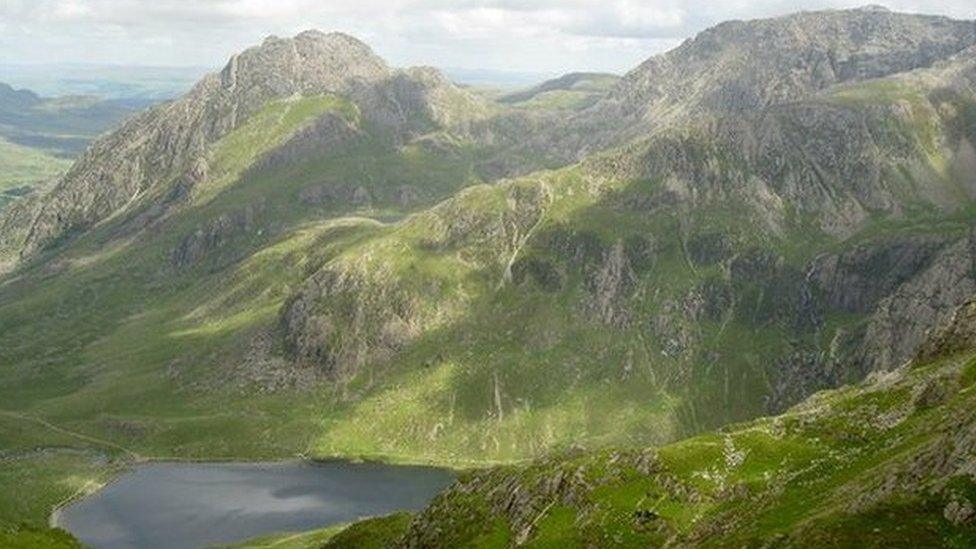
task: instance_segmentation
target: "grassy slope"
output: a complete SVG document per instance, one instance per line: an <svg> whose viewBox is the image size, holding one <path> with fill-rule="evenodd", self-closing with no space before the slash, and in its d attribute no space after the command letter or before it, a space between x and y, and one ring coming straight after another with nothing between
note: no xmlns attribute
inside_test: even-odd
<svg viewBox="0 0 976 549"><path fill-rule="evenodd" d="M562 82L563 78L548 82L534 88L500 97L500 101L523 109L554 110L579 110L592 105L608 93L619 80L617 76L606 74L594 74L582 75L571 82Z"/></svg>
<svg viewBox="0 0 976 549"><path fill-rule="evenodd" d="M544 178L555 194L552 206L518 254L519 265L546 264L568 274L560 290L544 289L533 279L495 289L503 276L503 265L474 259L486 247L482 241L429 253L437 230L420 218L369 244L364 256L387 259L395 249L395 260L381 259L371 270L382 272L391 264L410 285L449 293L425 298L441 305L435 319L459 317L457 321L431 325L396 361L371 365L344 388L352 396L319 439L315 449L326 454L462 462L467 459L511 461L575 444L602 446L668 441L732 419L745 419L763 412L755 391L764 391L770 359L785 350L785 337L778 326L749 320L743 312L729 322L724 319L706 320L693 327L703 338L702 353L717 352L728 358L715 365L666 355L663 342L645 338L640 326L616 327L594 322L579 311L584 292L582 274L550 244L567 232L605 251L620 241L640 242L650 234L659 250L655 267L640 271L641 286L655 289L657 295L638 295L627 305L640 317L651 318L660 311L661 296L679 296L712 275L709 267L693 268L682 254L676 214L647 217L639 213L622 213L582 190L589 182L573 169ZM500 188L483 188L466 193L464 204L475 202L483 218L503 217L509 207ZM759 300L758 307L775 307L774 302ZM759 287L742 290L760 296ZM680 383L692 389L683 392L675 386Z"/></svg>
<svg viewBox="0 0 976 549"><path fill-rule="evenodd" d="M477 263L478 250L464 246L438 254L426 253L428 239L436 241L437 220L422 216L393 233L370 243L369 257L389 258L390 250L396 250L395 268L408 272L411 283L419 287L434 285L448 290L460 321L430 330L393 364L383 364L353 380L347 390L352 393L364 392L367 396L343 410L321 438L316 449L329 454L352 454L458 462L478 456L477 461L518 459L579 438L595 444L627 441L627 437L658 440L673 436L666 413L672 403L654 380L654 372L638 371L624 388L612 382L622 373L605 365L622 360L630 347L616 330L580 322L569 305L579 290L571 286L555 295L530 287L510 286L496 293L492 290L503 276L498 265ZM485 220L504 216L509 208L503 188L484 187L467 191L456 208L476 210ZM586 182L572 169L543 177L550 189L575 202ZM561 346L538 342L547 336L538 331L553 330L561 339ZM493 390L497 379L502 397L502 414L497 410ZM555 219L536 227L540 234L561 221ZM546 253L528 246L523 254ZM602 353L604 361L593 360L593 353ZM567 213L576 207L564 203Z"/></svg>
<svg viewBox="0 0 976 549"><path fill-rule="evenodd" d="M43 152L14 144L0 138L0 193L4 192L17 187L30 186L56 177L65 171L70 164L67 160L54 157Z"/></svg>
<svg viewBox="0 0 976 549"><path fill-rule="evenodd" d="M12 201L24 191L39 184L55 178L66 170L71 162L55 157L42 151L14 144L0 138L0 208Z"/></svg>
<svg viewBox="0 0 976 549"><path fill-rule="evenodd" d="M412 518L410 513L401 512L389 515L362 520L352 524L342 524L319 530L301 533L290 533L280 534L248 540L228 547L226 549L382 549L390 547L392 543L406 532Z"/></svg>
<svg viewBox="0 0 976 549"><path fill-rule="evenodd" d="M821 393L783 415L734 426L662 447L640 451L608 451L548 459L526 467L503 467L462 478L460 485L439 497L413 525L426 546L504 547L517 538L530 547L577 546L649 547L667 543L725 546L757 546L774 539L778 545L887 547L900 545L966 547L976 542L976 527L951 524L941 512L950 499L976 497L975 481L968 477L939 478L927 466L934 457L953 449L952 437L959 438L974 425L972 411L976 401L976 359L971 354L886 375L859 386ZM884 492L885 478L907 473L913 482L897 482L894 492ZM933 386L947 389L935 400L919 397Z"/></svg>
<svg viewBox="0 0 976 549"><path fill-rule="evenodd" d="M9 549L81 549L82 545L68 533L57 529L45 529L26 527L19 527L15 528L0 529L0 546Z"/></svg>

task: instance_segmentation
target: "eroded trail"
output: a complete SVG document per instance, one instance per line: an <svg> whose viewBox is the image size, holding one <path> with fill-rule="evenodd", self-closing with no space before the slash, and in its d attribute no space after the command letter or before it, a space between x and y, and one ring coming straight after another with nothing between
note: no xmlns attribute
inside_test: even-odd
<svg viewBox="0 0 976 549"><path fill-rule="evenodd" d="M0 410L0 416L22 421L29 422L42 426L57 433L72 437L92 444L121 452L138 461L145 461L144 457L133 450L107 440L95 437L60 427L41 418L15 412Z"/></svg>

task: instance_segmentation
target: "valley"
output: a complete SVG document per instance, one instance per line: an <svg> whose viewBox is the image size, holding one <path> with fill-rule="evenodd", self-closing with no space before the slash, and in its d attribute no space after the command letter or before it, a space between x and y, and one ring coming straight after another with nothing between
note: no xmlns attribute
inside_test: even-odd
<svg viewBox="0 0 976 549"><path fill-rule="evenodd" d="M972 411L976 166L976 28L972 21L855 8L722 23L623 75L573 74L518 93L491 98L456 85L433 68L394 68L352 35L314 31L267 40L240 53L179 98L131 115L69 163L12 143L0 190L18 196L0 204L0 389L0 544L71 546L71 539L48 527L50 509L81 497L144 461L249 461L335 458L452 467L466 472L424 510L354 524L341 531L308 534L310 545L431 547L578 546L803 545L974 543ZM15 190L52 177L32 193Z"/></svg>

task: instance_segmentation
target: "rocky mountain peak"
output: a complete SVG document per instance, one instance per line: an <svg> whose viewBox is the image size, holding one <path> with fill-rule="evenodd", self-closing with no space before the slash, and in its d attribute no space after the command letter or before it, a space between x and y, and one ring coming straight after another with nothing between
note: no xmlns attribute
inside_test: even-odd
<svg viewBox="0 0 976 549"><path fill-rule="evenodd" d="M869 12L873 12L890 13L891 11L889 8L883 5L875 4L869 4L855 9L862 11Z"/></svg>
<svg viewBox="0 0 976 549"><path fill-rule="evenodd" d="M976 24L972 21L891 12L870 8L804 12L776 18L725 22L703 31L674 50L652 57L627 75L612 95L600 108L605 111L610 105L621 115L648 119L657 119L706 112L733 112L759 108L804 98L834 84L880 77L929 66L976 43Z"/></svg>
<svg viewBox="0 0 976 549"><path fill-rule="evenodd" d="M141 114L93 144L48 195L0 215L0 258L28 257L65 234L81 232L135 204L137 198L149 195L191 170L207 157L209 148L271 102L295 97L328 94L342 97L357 106L365 119L396 134L423 132L438 126L462 124L471 112L478 112L484 107L474 97L453 85L433 68L393 70L363 42L344 33L309 30L290 38L268 37L261 43L231 57L221 71L206 76L182 97Z"/></svg>
<svg viewBox="0 0 976 549"><path fill-rule="evenodd" d="M260 44L232 57L220 73L221 87L228 92L278 95L284 93L345 92L357 81L374 81L389 76L390 68L366 44L348 35L341 33L326 33L315 30L301 32L293 38L279 38L271 35Z"/></svg>

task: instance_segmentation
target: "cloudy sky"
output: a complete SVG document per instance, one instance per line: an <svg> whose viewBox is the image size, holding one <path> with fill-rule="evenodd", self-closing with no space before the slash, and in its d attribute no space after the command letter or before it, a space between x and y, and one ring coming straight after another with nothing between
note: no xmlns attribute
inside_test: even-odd
<svg viewBox="0 0 976 549"><path fill-rule="evenodd" d="M270 34L285 36L310 28L347 31L370 43L377 52L396 65L428 64L443 67L474 68L556 74L572 70L626 71L647 56L669 48L706 27L723 20L762 17L799 10L858 6L866 0L0 0L0 59L8 63L41 63L64 62L217 67L232 53ZM976 0L887 0L886 5L894 10L935 13L976 20Z"/></svg>

